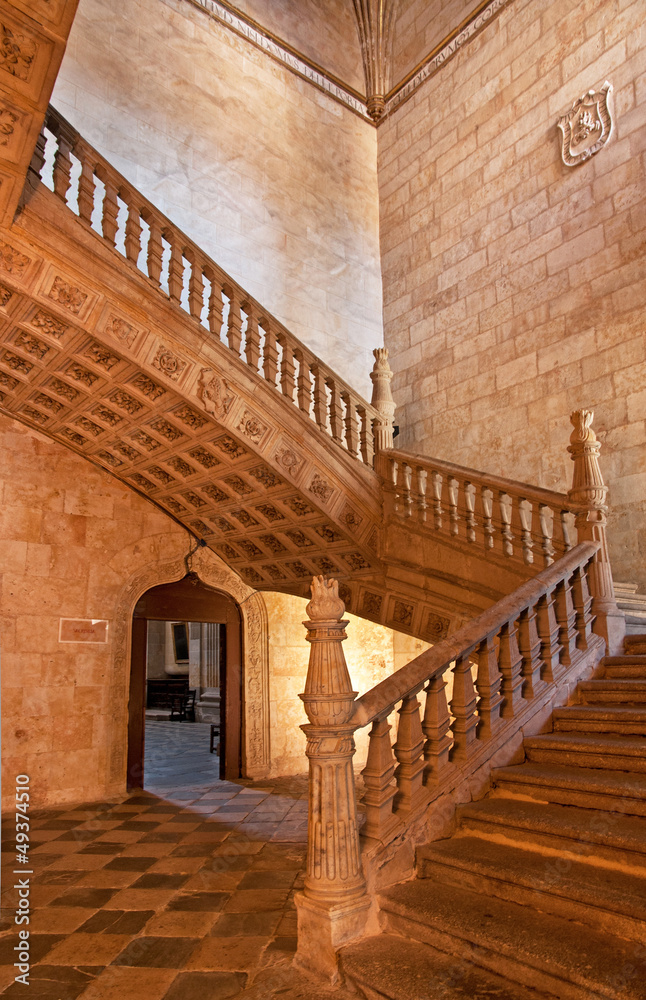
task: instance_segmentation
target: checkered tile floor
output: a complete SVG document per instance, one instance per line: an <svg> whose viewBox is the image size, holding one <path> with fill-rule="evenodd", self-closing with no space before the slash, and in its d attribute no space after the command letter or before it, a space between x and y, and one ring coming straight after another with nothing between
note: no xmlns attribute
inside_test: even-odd
<svg viewBox="0 0 646 1000"><path fill-rule="evenodd" d="M296 945L295 891L301 886L306 847L307 787L305 776L260 782L218 780L218 757L209 753L209 726L189 723L148 722L146 728L145 790L128 796L123 801L32 813L30 859L32 863L29 988L15 981L17 930L13 920L17 902L13 816L3 821L2 923L0 927L0 995L38 1000L122 1000L134 995L140 1000L222 1000L232 997L256 1000L280 996L280 1000L315 1000L346 995L316 986L290 968Z"/></svg>

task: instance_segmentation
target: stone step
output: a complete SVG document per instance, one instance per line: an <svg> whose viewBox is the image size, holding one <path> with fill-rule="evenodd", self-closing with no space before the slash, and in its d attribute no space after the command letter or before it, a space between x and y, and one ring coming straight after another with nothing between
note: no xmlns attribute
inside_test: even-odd
<svg viewBox="0 0 646 1000"><path fill-rule="evenodd" d="M609 679L626 678L639 678L646 679L646 655L633 653L619 656L609 656L605 657L601 660L601 664L604 668L604 676Z"/></svg>
<svg viewBox="0 0 646 1000"><path fill-rule="evenodd" d="M624 641L624 649L627 654L636 653L641 653L646 654L646 633L635 633L630 635L626 635Z"/></svg>
<svg viewBox="0 0 646 1000"><path fill-rule="evenodd" d="M434 997L443 1000L545 1000L547 994L523 987L490 973L468 961L451 956L428 945L392 934L381 934L344 949L340 954L342 976L360 995L371 1000L429 1000Z"/></svg>
<svg viewBox="0 0 646 1000"><path fill-rule="evenodd" d="M623 735L612 733L587 734L564 732L557 732L524 738L523 744L528 760L536 762L563 764L587 768L607 768L615 770L646 772L646 739L639 736Z"/></svg>
<svg viewBox="0 0 646 1000"><path fill-rule="evenodd" d="M552 718L555 732L581 732L616 733L646 735L646 706L606 705L575 705L554 710Z"/></svg>
<svg viewBox="0 0 646 1000"><path fill-rule="evenodd" d="M492 778L500 794L522 795L546 802L597 809L604 808L615 812L633 815L646 816L646 778L643 774L603 769L590 769L550 764L526 763L492 770Z"/></svg>
<svg viewBox="0 0 646 1000"><path fill-rule="evenodd" d="M418 876L470 889L482 894L521 904L571 920L583 921L590 926L637 941L642 940L646 926L646 875L591 865L582 860L546 856L536 851L466 835L434 843L418 850Z"/></svg>
<svg viewBox="0 0 646 1000"><path fill-rule="evenodd" d="M543 991L562 1000L597 1000L602 997L617 1000L644 1000L644 980L646 964L642 949L630 942L578 922L452 885L445 884L434 878L425 878L402 884L379 893L387 933L398 933L412 941L421 941L462 960L467 960L509 980Z"/></svg>
<svg viewBox="0 0 646 1000"><path fill-rule="evenodd" d="M495 797L458 808L458 836L474 834L522 846L530 845L576 859L585 858L593 863L627 868L646 869L646 822L640 818L608 811L601 811L549 803L509 798Z"/></svg>
<svg viewBox="0 0 646 1000"><path fill-rule="evenodd" d="M646 679L630 679L620 678L618 679L597 679L579 682L577 689L584 703L618 703L637 704L646 703Z"/></svg>

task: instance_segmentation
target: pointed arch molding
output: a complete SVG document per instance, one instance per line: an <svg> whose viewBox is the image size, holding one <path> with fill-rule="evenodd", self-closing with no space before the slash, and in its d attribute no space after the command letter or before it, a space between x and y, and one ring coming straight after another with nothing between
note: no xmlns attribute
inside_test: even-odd
<svg viewBox="0 0 646 1000"><path fill-rule="evenodd" d="M201 582L232 597L239 605L242 621L242 671L243 693L242 746L242 774L248 778L264 778L270 768L269 718L269 669L267 613L261 594L251 589L210 550L205 548L192 555L191 570L197 574ZM126 782L128 711L132 625L132 618L137 601L149 588L181 580L187 573L185 558L181 556L171 559L154 559L129 578L121 590L116 606L113 633L113 662L109 702L112 707L109 729L108 759L106 763L107 787L122 792ZM169 537L168 551L178 548L176 535ZM157 549L164 551L163 537Z"/></svg>
<svg viewBox="0 0 646 1000"><path fill-rule="evenodd" d="M354 112L367 122L377 125L401 104L410 98L420 85L436 72L493 19L512 0L484 0L403 79L397 83L383 99L374 102L387 73L385 58L387 47L382 51L381 41L386 39L390 31L374 34L366 17L366 11L371 5L370 0L353 0L361 43L368 89L375 88L367 99L331 75L241 12L222 0L187 0L193 5L230 29L256 47ZM390 7L393 0L385 0L385 6Z"/></svg>

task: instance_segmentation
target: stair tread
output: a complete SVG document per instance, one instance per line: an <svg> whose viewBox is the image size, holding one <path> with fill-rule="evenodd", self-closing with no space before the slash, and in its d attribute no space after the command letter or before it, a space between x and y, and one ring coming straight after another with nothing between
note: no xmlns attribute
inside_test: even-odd
<svg viewBox="0 0 646 1000"><path fill-rule="evenodd" d="M624 654L609 656L604 656L601 661L601 664L606 666L611 665L646 664L646 654L636 653L624 653Z"/></svg>
<svg viewBox="0 0 646 1000"><path fill-rule="evenodd" d="M625 690L646 690L646 678L595 678L595 679L579 682L578 690L607 690L609 691L627 689Z"/></svg>
<svg viewBox="0 0 646 1000"><path fill-rule="evenodd" d="M637 721L646 720L646 706L613 704L608 705L600 704L586 705L575 705L553 710L553 718L562 719L582 717L588 719L608 720L619 719L630 721Z"/></svg>
<svg viewBox="0 0 646 1000"><path fill-rule="evenodd" d="M605 769L594 769L553 764L524 763L492 770L493 781L509 779L534 784L546 784L566 788L589 789L624 796L632 795L646 800L646 774Z"/></svg>
<svg viewBox="0 0 646 1000"><path fill-rule="evenodd" d="M461 807L459 813L460 817L479 819L498 824L502 827L548 833L582 842L586 842L638 851L646 854L646 821L642 818L637 818L614 812L516 799L493 798Z"/></svg>
<svg viewBox="0 0 646 1000"><path fill-rule="evenodd" d="M394 934L382 934L346 948L341 952L343 972L356 981L365 983L379 994L392 1000L427 1000L431 997L440 997L444 1000L546 1000L546 994L510 982L463 959L458 959L434 948L428 944L423 945Z"/></svg>
<svg viewBox="0 0 646 1000"><path fill-rule="evenodd" d="M577 922L515 903L443 883L431 878L401 884L380 893L381 909L407 919L408 936L425 940L425 933L440 931L491 953L512 958L526 966L590 990L590 996L616 996L604 984L628 966L640 966L640 974L622 981L624 1000L644 1000L641 962L636 960L635 944Z"/></svg>
<svg viewBox="0 0 646 1000"><path fill-rule="evenodd" d="M626 913L640 920L646 920L646 879L633 871L627 872L598 867L585 862L568 859L566 865L558 865L557 859L547 857L537 852L472 836L461 836L430 844L417 852L420 857L463 871L467 871L522 887L565 897L580 903L597 906L620 913Z"/></svg>
<svg viewBox="0 0 646 1000"><path fill-rule="evenodd" d="M646 738L633 734L599 733L554 732L525 738L524 742L525 748L562 749L575 749L585 752L605 753L613 755L624 754L639 756L646 752Z"/></svg>

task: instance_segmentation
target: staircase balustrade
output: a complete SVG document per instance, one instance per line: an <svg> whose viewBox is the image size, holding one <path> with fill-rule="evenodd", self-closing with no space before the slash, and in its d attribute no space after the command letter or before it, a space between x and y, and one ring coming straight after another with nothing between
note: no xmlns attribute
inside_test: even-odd
<svg viewBox="0 0 646 1000"><path fill-rule="evenodd" d="M442 461L392 449L379 452L375 460L375 468L383 482L385 514L420 525L441 535L476 546L487 554L496 553L527 566L540 565L547 567L575 545L575 506L568 495L489 475Z"/></svg>
<svg viewBox="0 0 646 1000"><path fill-rule="evenodd" d="M384 348L375 353L375 393L379 405L373 406L333 372L126 180L55 110L50 107L32 159L31 171L112 249L120 253L149 282L226 347L237 360L311 420L353 457L371 466L376 448L392 446L392 417L394 409L388 383L392 377ZM54 161L50 179L45 166Z"/></svg>

